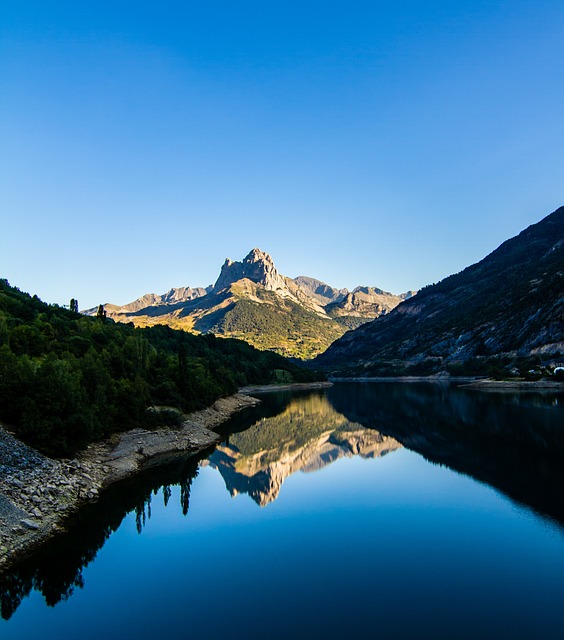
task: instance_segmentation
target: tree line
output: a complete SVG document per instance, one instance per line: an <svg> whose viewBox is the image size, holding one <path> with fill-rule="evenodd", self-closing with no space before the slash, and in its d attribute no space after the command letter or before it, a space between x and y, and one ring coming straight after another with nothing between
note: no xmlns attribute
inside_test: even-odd
<svg viewBox="0 0 564 640"><path fill-rule="evenodd" d="M161 325L145 328L115 323L100 312L96 318L79 315L76 300L68 309L55 305L49 305L9 284L6 280L0 280L0 419L14 431L17 437L46 454L54 456L71 455L91 442L116 432L154 423L155 417L146 410L153 405L173 407L184 413L210 406L217 398L235 393L237 387L249 384L265 384L275 381L278 370L286 370L293 381L302 382L319 379L319 375L301 368L275 353L257 350L243 341L216 337L212 335L196 336Z"/></svg>

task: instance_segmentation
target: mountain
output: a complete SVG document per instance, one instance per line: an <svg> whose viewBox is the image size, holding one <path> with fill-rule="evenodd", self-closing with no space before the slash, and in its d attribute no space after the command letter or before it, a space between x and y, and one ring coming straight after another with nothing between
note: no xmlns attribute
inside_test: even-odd
<svg viewBox="0 0 564 640"><path fill-rule="evenodd" d="M335 410L324 395L313 394L292 399L283 411L272 417L262 418L246 430L229 436L228 442L218 447L209 458L211 466L220 472L232 497L245 492L260 506L264 506L276 499L286 478L297 472L314 472L343 457L379 458L401 447L398 441L349 420Z"/></svg>
<svg viewBox="0 0 564 640"><path fill-rule="evenodd" d="M388 313L352 332L347 333L316 360L315 364L331 371L353 375L423 375L447 371L451 373L503 373L516 367L527 368L541 359L564 353L564 206L506 242L481 261L433 285L427 286Z"/></svg>
<svg viewBox="0 0 564 640"><path fill-rule="evenodd" d="M333 303L337 303L344 299L349 292L348 289L337 289L326 284L325 283L313 278L305 276L299 276L293 280L299 286L312 298L318 301L323 306Z"/></svg>
<svg viewBox="0 0 564 640"><path fill-rule="evenodd" d="M346 289L336 289L316 279L303 276L293 279L279 273L270 255L256 248L241 261L225 260L215 285L205 288L190 288L172 289L164 295L148 294L122 307L111 304L105 304L106 315L119 322L132 322L137 326L165 324L175 328L197 333L209 333L242 339L261 349L275 351L283 355L307 359L322 352L346 331L390 311L408 295L399 296L371 287L358 287L351 292ZM89 315L96 315L97 307L83 312Z"/></svg>
<svg viewBox="0 0 564 640"><path fill-rule="evenodd" d="M325 309L330 316L351 329L357 328L366 322L366 318L377 318L389 312L404 300L408 299L415 294L411 291L398 296L374 287L357 287L351 292L347 292L343 298L327 305Z"/></svg>
<svg viewBox="0 0 564 640"><path fill-rule="evenodd" d="M154 306L172 305L195 299L204 295L212 288L210 286L206 289L199 287L193 289L189 287L182 287L180 288L172 288L166 293L161 295L153 294L146 294L134 301L121 307L115 305L109 304L105 307L107 312L119 313L136 312L147 307Z"/></svg>

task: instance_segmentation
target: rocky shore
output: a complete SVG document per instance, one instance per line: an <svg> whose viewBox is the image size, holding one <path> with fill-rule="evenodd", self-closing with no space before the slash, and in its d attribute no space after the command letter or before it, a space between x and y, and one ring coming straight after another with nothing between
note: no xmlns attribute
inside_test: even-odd
<svg viewBox="0 0 564 640"><path fill-rule="evenodd" d="M294 391L327 388L333 386L333 382L307 382L305 383L292 383L278 384L260 385L244 387L239 389L240 393L245 395L257 393L266 393L290 390Z"/></svg>
<svg viewBox="0 0 564 640"><path fill-rule="evenodd" d="M424 382L453 384L463 384L475 382L479 379L475 376L451 376L448 374L441 373L425 376L374 376L370 377L366 376L362 377L330 377L331 382L382 382L405 383Z"/></svg>
<svg viewBox="0 0 564 640"><path fill-rule="evenodd" d="M331 382L385 382L404 383L425 382L454 384L462 388L486 391L540 391L545 390L564 391L564 383L548 380L533 381L513 380L494 380L490 378L479 378L475 376L453 376L441 374L435 375L423 376L414 376L348 377L332 377Z"/></svg>
<svg viewBox="0 0 564 640"><path fill-rule="evenodd" d="M96 500L100 492L111 484L131 476L147 468L179 456L193 455L220 442L220 436L212 430L235 412L258 403L258 400L247 395L239 394L221 399L209 408L190 414L179 428L137 429L113 436L110 440L93 444L72 460L54 460L46 457L22 443L0 426L0 571L64 528L66 520L85 502Z"/></svg>
<svg viewBox="0 0 564 640"><path fill-rule="evenodd" d="M497 391L501 392L506 391L534 392L541 391L564 391L564 383L549 380L531 381L514 380L504 381L485 379L462 385L466 389L472 389L486 391Z"/></svg>

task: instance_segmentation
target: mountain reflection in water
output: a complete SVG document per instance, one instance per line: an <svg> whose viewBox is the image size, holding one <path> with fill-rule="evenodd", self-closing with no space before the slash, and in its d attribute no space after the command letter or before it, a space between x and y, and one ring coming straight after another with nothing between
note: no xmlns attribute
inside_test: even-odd
<svg viewBox="0 0 564 640"><path fill-rule="evenodd" d="M396 440L355 422L351 422L335 410L323 393L315 393L292 399L286 408L274 417L259 419L245 431L231 435L209 458L209 463L220 472L231 495L247 492L259 506L265 506L278 497L282 484L287 477L298 471L307 472L315 471L343 457L378 458L402 446Z"/></svg>
<svg viewBox="0 0 564 640"><path fill-rule="evenodd" d="M51 541L40 550L0 576L1 617L9 619L32 589L40 591L49 607L70 597L75 589L84 586L83 569L95 559L97 553L130 512L134 512L138 532L142 531L147 518L151 517L151 503L156 495L167 504L171 495L171 486L180 485L180 510L185 516L189 511L190 488L200 465L209 465L219 471L230 494L246 493L262 507L278 497L284 480L293 473L315 471L342 457L379 458L404 446L432 461L486 482L515 500L564 526L564 466L563 395L483 394L439 384L340 383L323 392L265 394L259 407L247 409L223 425L224 442L204 461L194 458L152 470L136 478L111 487L98 501L80 511L66 533Z"/></svg>

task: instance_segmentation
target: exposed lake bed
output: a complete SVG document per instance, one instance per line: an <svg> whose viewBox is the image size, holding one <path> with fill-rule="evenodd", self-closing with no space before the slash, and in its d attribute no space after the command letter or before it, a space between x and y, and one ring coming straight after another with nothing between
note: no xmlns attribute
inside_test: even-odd
<svg viewBox="0 0 564 640"><path fill-rule="evenodd" d="M78 624L82 638L114 633L127 637L149 637L158 632L174 638L213 630L234 637L303 637L375 637L448 637L560 637L564 622L560 604L564 591L564 512L562 496L562 452L544 445L562 429L562 395L477 394L447 386L341 383L324 390L266 394L261 405L241 411L221 427L222 445L200 462L179 460L113 486L78 514L74 527L4 576L2 637L54 637ZM538 440L530 436L530 430L543 434ZM158 611L159 616L146 618L149 610Z"/></svg>

